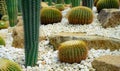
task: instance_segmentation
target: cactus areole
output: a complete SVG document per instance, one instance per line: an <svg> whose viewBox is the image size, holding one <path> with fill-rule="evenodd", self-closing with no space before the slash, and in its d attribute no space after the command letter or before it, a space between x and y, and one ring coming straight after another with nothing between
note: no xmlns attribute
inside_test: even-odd
<svg viewBox="0 0 120 71"><path fill-rule="evenodd" d="M35 66L37 61L38 53L38 41L39 43L38 39L39 35L39 31L40 17L40 2L42 1L38 0L22 0L22 10L23 14L24 26L24 36L25 42L24 40L25 50L25 67L30 66Z"/></svg>

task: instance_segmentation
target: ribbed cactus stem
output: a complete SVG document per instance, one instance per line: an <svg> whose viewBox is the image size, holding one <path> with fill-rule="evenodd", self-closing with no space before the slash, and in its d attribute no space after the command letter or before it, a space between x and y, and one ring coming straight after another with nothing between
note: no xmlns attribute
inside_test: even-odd
<svg viewBox="0 0 120 71"><path fill-rule="evenodd" d="M52 4L52 0L48 0L48 5L51 6Z"/></svg>
<svg viewBox="0 0 120 71"><path fill-rule="evenodd" d="M18 13L21 13L22 11L21 0L18 0Z"/></svg>
<svg viewBox="0 0 120 71"><path fill-rule="evenodd" d="M72 4L72 7L80 6L80 4L81 0L71 0Z"/></svg>
<svg viewBox="0 0 120 71"><path fill-rule="evenodd" d="M92 9L93 7L94 1L92 0L82 0L82 5L88 7Z"/></svg>
<svg viewBox="0 0 120 71"><path fill-rule="evenodd" d="M25 42L24 40L25 44L25 64L26 68L28 66L35 66L37 61L38 53L38 45L39 39L38 41L39 35L39 31L40 17L40 0L22 0L22 9L23 13L24 27L24 34Z"/></svg>
<svg viewBox="0 0 120 71"><path fill-rule="evenodd" d="M63 4L64 2L64 0L57 0L56 3L59 4Z"/></svg>
<svg viewBox="0 0 120 71"><path fill-rule="evenodd" d="M70 4L71 2L71 0L64 0L65 4Z"/></svg>
<svg viewBox="0 0 120 71"><path fill-rule="evenodd" d="M18 7L18 2L17 1L19 0L6 0L7 9L8 13L10 26L13 27L17 24L17 19Z"/></svg>

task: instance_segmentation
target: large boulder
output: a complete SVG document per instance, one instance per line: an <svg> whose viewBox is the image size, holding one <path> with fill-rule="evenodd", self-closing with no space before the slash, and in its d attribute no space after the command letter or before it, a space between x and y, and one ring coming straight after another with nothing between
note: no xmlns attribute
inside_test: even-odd
<svg viewBox="0 0 120 71"><path fill-rule="evenodd" d="M23 48L24 46L24 31L23 33L24 29L23 31L23 26L15 26L12 31L12 35L13 39L12 46L18 48ZM46 40L46 38L43 31L41 30L43 29L40 30L39 41Z"/></svg>
<svg viewBox="0 0 120 71"><path fill-rule="evenodd" d="M102 56L100 57L95 59L92 63L93 68L97 69L95 70L98 71L120 71L120 56L104 55L106 56Z"/></svg>
<svg viewBox="0 0 120 71"><path fill-rule="evenodd" d="M120 39L111 38L105 37L94 35L86 35L86 33L70 33L66 32L68 33L61 33L53 35L52 35L49 37L50 43L51 44L53 45L55 50L58 49L59 44L66 41L71 40L82 40L86 42L90 50L91 48L98 49L109 49L113 50L120 49Z"/></svg>
<svg viewBox="0 0 120 71"><path fill-rule="evenodd" d="M120 25L120 9L103 9L98 15L97 17L99 21L104 28L111 27L115 27L119 25Z"/></svg>

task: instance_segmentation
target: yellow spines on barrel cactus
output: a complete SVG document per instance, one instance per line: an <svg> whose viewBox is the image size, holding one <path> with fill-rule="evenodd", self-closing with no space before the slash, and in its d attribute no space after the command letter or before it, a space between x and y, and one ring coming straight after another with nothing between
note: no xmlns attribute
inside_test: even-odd
<svg viewBox="0 0 120 71"><path fill-rule="evenodd" d="M106 8L107 9L114 8L119 9L119 0L99 0L96 6L99 13L102 9Z"/></svg>
<svg viewBox="0 0 120 71"><path fill-rule="evenodd" d="M22 71L21 67L16 63L14 62L4 58L0 58L0 71Z"/></svg>
<svg viewBox="0 0 120 71"><path fill-rule="evenodd" d="M65 8L63 4L56 4L55 7L56 8L61 11L63 11Z"/></svg>
<svg viewBox="0 0 120 71"><path fill-rule="evenodd" d="M68 14L68 20L70 24L80 24L85 25L83 24L88 24L92 23L93 19L93 13L91 9L87 7L81 6L76 7L72 8L70 12Z"/></svg>
<svg viewBox="0 0 120 71"><path fill-rule="evenodd" d="M6 45L5 41L1 36L0 39L0 45L4 45L5 46Z"/></svg>
<svg viewBox="0 0 120 71"><path fill-rule="evenodd" d="M5 21L1 21L0 19L0 29L5 29L9 27L9 24Z"/></svg>
<svg viewBox="0 0 120 71"><path fill-rule="evenodd" d="M50 8L42 8L41 13L40 17L41 15L41 24L48 25L46 24L51 24L55 23L60 22L62 18L62 14L61 13L58 9L49 7Z"/></svg>
<svg viewBox="0 0 120 71"><path fill-rule="evenodd" d="M88 50L87 46L85 42L80 40L71 40L69 41L64 42L61 44L60 45L58 48L58 52L59 60L62 62L72 63L76 63L81 62L81 60L87 59L86 58L88 54Z"/></svg>

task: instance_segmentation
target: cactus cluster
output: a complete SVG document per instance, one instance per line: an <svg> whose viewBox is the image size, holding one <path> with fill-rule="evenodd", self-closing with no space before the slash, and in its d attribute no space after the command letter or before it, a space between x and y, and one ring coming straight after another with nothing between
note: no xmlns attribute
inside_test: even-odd
<svg viewBox="0 0 120 71"><path fill-rule="evenodd" d="M70 12L68 14L68 20L70 24L80 24L85 25L83 24L88 24L92 23L93 19L93 13L91 9L87 7L81 6L76 7L72 8Z"/></svg>
<svg viewBox="0 0 120 71"><path fill-rule="evenodd" d="M119 9L119 0L99 0L96 7L97 7L98 12L100 12L102 9L107 8L105 9L114 8Z"/></svg>
<svg viewBox="0 0 120 71"><path fill-rule="evenodd" d="M65 8L63 4L56 4L55 7L56 8L61 11L63 11Z"/></svg>
<svg viewBox="0 0 120 71"><path fill-rule="evenodd" d="M88 7L92 9L93 7L94 1L92 0L82 0L82 5Z"/></svg>
<svg viewBox="0 0 120 71"><path fill-rule="evenodd" d="M19 0L6 0L7 9L8 13L10 26L13 27L17 24L17 19L18 7L18 2L17 1Z"/></svg>
<svg viewBox="0 0 120 71"><path fill-rule="evenodd" d="M22 71L21 67L16 63L14 62L4 58L0 58L0 71Z"/></svg>
<svg viewBox="0 0 120 71"><path fill-rule="evenodd" d="M41 15L41 24L45 24L44 25L56 23L61 21L62 17L62 15L60 11L58 9L54 8L42 8L41 13L40 17Z"/></svg>
<svg viewBox="0 0 120 71"><path fill-rule="evenodd" d="M62 62L75 63L82 62L80 61L86 59L86 58L88 54L88 50L87 46L85 42L80 40L72 40L64 42L61 44L60 45L58 48L58 52L59 60Z"/></svg>

